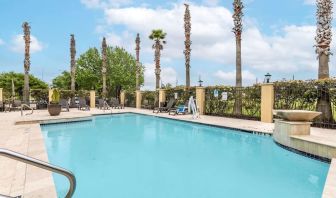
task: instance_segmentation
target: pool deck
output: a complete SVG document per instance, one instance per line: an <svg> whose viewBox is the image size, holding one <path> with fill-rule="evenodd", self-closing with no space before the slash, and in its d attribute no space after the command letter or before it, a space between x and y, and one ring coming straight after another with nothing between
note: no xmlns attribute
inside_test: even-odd
<svg viewBox="0 0 336 198"><path fill-rule="evenodd" d="M21 117L20 112L0 113L0 148L8 149L48 162L48 158L44 141L39 124L42 122L59 122L70 121L80 119L89 119L92 115L107 114L111 114L110 110L102 111L104 110L93 109L90 111L79 111L71 108L70 112L62 112L60 116L55 117L51 117L46 110L40 111L34 111L34 114ZM56 197L56 193L52 175L50 172L19 162L14 161L0 156L0 194L13 196L24 195L25 198L46 197L51 198ZM154 114L149 110L128 108L121 110L113 110L112 113L119 113L130 112L186 121L232 128L248 131L252 131L270 134L273 132L274 124L255 121L209 116L203 116L199 119L193 120L190 115L171 116L166 113ZM297 137L307 141L311 141L329 145L336 147L336 131L332 130L316 128L312 128L311 136ZM323 194L323 198L327 198L336 197L336 159L333 159L330 166L329 172Z"/></svg>

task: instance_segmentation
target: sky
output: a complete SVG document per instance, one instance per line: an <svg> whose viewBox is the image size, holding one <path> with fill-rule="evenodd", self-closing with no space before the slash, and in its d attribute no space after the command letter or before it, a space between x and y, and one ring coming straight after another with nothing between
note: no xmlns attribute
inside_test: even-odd
<svg viewBox="0 0 336 198"><path fill-rule="evenodd" d="M196 86L200 76L205 85L235 85L235 37L232 31L233 24L232 17L232 0L191 0L187 1L179 0L36 0L0 0L0 72L6 72L10 71L23 72L24 46L22 24L25 20L30 23L32 39L31 48L31 73L49 83L64 70L70 70L70 34L75 34L77 53L77 57L91 47L96 47L100 49L102 37L106 37L109 45L122 47L132 54L135 54L135 41L136 33L140 33L141 41L141 51L140 58L145 67L145 84L141 89L146 90L154 89L155 84L154 67L154 52L152 48L152 42L148 37L152 29L162 29L167 33L166 44L162 52L161 64L162 74L162 83L180 84L185 84L184 45L184 29L183 22L185 1L190 4L192 29L191 74L191 84ZM283 0L279 1L261 0L242 0L245 6L244 11L242 43L242 65L243 85L247 86L257 82L262 82L266 73L272 73L272 80L293 79L316 79L318 63L316 57L314 45L314 39L316 28L315 12L316 12L315 0ZM331 76L336 76L335 61L335 55L330 58L330 70ZM335 52L335 38L332 44L332 52Z"/></svg>

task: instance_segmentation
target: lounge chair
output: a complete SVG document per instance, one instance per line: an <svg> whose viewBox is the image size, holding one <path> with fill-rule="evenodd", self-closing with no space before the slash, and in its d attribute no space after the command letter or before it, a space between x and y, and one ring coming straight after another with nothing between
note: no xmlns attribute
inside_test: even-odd
<svg viewBox="0 0 336 198"><path fill-rule="evenodd" d="M86 110L86 111L90 110L90 108L87 104L85 99L83 98L79 98L79 102L78 109L81 110Z"/></svg>
<svg viewBox="0 0 336 198"><path fill-rule="evenodd" d="M98 99L98 105L97 106L99 109L106 110L110 109L109 105L107 103L104 99Z"/></svg>
<svg viewBox="0 0 336 198"><path fill-rule="evenodd" d="M112 98L111 101L111 107L117 109L123 109L124 107L124 106L120 104L118 99L116 98Z"/></svg>
<svg viewBox="0 0 336 198"><path fill-rule="evenodd" d="M14 100L11 106L11 110L15 110L13 111L17 110L21 110L22 102L19 100Z"/></svg>
<svg viewBox="0 0 336 198"><path fill-rule="evenodd" d="M65 99L61 99L60 102L61 108L67 110L65 111L69 112L69 104L67 100Z"/></svg>
<svg viewBox="0 0 336 198"><path fill-rule="evenodd" d="M189 101L188 101L184 104L179 105L177 106L179 107L170 109L169 114L170 115L181 115L179 114L186 115L188 112L188 105Z"/></svg>
<svg viewBox="0 0 336 198"><path fill-rule="evenodd" d="M173 99L170 99L166 106L156 108L153 110L153 114L154 113L168 112L173 108L174 108L175 103L175 99L171 98Z"/></svg>

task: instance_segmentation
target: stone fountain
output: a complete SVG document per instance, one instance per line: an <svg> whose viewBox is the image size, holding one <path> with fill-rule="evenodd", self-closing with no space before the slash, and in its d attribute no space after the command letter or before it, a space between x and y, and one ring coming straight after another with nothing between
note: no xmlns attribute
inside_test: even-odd
<svg viewBox="0 0 336 198"><path fill-rule="evenodd" d="M321 113L321 112L312 111L298 110L273 110L273 114L280 118L281 119L275 119L275 126L273 136L274 140L279 143L286 146L291 147L291 136L300 135L310 135L310 129L312 122L313 119L322 114Z"/></svg>

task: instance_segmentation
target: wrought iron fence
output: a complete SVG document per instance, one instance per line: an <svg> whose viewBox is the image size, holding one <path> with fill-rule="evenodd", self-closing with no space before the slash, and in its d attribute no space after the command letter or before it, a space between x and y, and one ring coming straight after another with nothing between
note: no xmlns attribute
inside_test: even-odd
<svg viewBox="0 0 336 198"><path fill-rule="evenodd" d="M317 111L322 112L322 115L313 121L313 126L325 128L331 128L336 129L336 84L330 81L329 82L309 81L293 81L289 82L276 82L274 87L275 91L274 109L302 110Z"/></svg>
<svg viewBox="0 0 336 198"><path fill-rule="evenodd" d="M129 91L126 91L125 94L125 106L128 107L136 107L136 95L134 91L133 92Z"/></svg>
<svg viewBox="0 0 336 198"><path fill-rule="evenodd" d="M144 91L143 93L142 91L142 96L141 107L147 109L153 109L157 106L159 105L156 104L158 100L158 96L159 92L157 91Z"/></svg>
<svg viewBox="0 0 336 198"><path fill-rule="evenodd" d="M208 115L228 117L243 118L243 119L260 120L261 110L261 86L245 87L240 88L236 87L228 87L218 86L216 87L207 87L206 90L205 114Z"/></svg>

